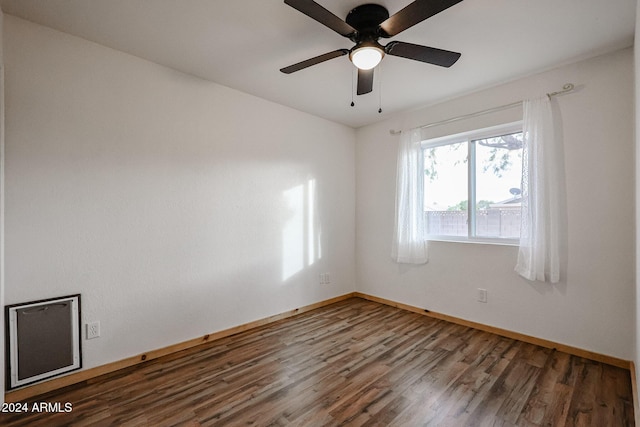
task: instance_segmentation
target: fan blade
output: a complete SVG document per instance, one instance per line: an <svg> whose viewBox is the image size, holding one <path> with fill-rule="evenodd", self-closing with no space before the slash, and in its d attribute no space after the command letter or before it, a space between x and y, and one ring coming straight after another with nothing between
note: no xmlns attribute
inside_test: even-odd
<svg viewBox="0 0 640 427"><path fill-rule="evenodd" d="M352 37L357 31L350 25L317 3L311 0L286 0L283 2L306 15L345 37Z"/></svg>
<svg viewBox="0 0 640 427"><path fill-rule="evenodd" d="M416 0L380 24L381 34L382 37L392 37L420 22L447 9L463 0Z"/></svg>
<svg viewBox="0 0 640 427"><path fill-rule="evenodd" d="M461 55L460 53L409 43L395 41L388 44L385 48L385 52L390 55L397 56L445 67L450 67L459 59Z"/></svg>
<svg viewBox="0 0 640 427"><path fill-rule="evenodd" d="M358 69L357 95L361 95L366 94L371 92L373 88L374 69L364 70Z"/></svg>
<svg viewBox="0 0 640 427"><path fill-rule="evenodd" d="M295 64L284 68L280 69L280 71L286 74L290 74L303 69L326 61L332 59L345 55L349 53L349 49L340 49L335 51L324 54Z"/></svg>

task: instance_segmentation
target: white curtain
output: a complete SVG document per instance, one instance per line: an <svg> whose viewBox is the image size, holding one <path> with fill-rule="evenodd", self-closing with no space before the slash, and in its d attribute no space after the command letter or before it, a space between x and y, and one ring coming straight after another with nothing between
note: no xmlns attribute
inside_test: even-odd
<svg viewBox="0 0 640 427"><path fill-rule="evenodd" d="M549 97L545 95L544 97L524 101L523 147L522 211L520 244L517 263L515 271L528 280L556 283L560 280L559 265L559 176L556 141L554 141L553 119Z"/></svg>
<svg viewBox="0 0 640 427"><path fill-rule="evenodd" d="M422 264L428 262L425 227L424 204L424 158L421 146L421 136L419 128L402 132L397 162L396 197L396 209L394 235L392 249L392 257L397 263Z"/></svg>

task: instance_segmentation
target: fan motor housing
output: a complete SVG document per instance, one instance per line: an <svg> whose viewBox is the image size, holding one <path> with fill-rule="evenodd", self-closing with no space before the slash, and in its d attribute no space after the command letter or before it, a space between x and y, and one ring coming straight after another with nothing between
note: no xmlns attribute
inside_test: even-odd
<svg viewBox="0 0 640 427"><path fill-rule="evenodd" d="M389 12L385 7L375 4L365 4L356 7L349 12L345 21L359 32L360 34L370 36L377 35L378 28L380 24L389 18Z"/></svg>

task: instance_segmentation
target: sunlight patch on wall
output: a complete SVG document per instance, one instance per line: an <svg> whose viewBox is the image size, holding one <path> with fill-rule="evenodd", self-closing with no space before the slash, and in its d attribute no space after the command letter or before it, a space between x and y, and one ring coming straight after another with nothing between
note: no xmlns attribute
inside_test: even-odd
<svg viewBox="0 0 640 427"><path fill-rule="evenodd" d="M317 195L315 179L310 179L304 183L285 191L283 195L287 210L288 219L283 229L283 248L282 261L283 281L288 279L305 268L312 265L321 258L320 228L317 211Z"/></svg>

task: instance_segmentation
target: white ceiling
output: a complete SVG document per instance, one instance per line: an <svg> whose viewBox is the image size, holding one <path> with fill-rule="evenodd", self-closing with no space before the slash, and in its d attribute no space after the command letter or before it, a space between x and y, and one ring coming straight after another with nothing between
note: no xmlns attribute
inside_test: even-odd
<svg viewBox="0 0 640 427"><path fill-rule="evenodd" d="M47 26L303 111L357 128L385 118L391 114L429 104L563 64L632 45L634 32L636 0L466 0L388 40L398 40L461 52L462 58L448 69L388 55L376 71L373 93L355 97L356 107L351 107L353 67L346 56L334 59L290 75L280 73L279 68L337 49L352 47L352 42L277 0L0 0L4 12ZM367 0L316 0L323 6L343 19L352 8ZM393 14L408 4L412 0L376 0ZM383 114L377 113L381 99Z"/></svg>

